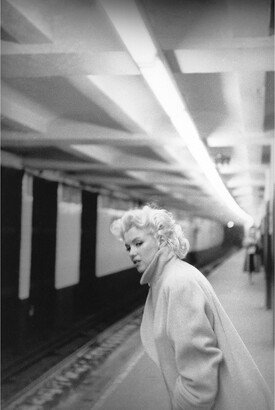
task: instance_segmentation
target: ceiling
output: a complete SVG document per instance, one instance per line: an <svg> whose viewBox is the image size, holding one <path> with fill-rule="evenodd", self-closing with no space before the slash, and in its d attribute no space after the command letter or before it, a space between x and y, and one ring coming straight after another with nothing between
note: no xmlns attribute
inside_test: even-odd
<svg viewBox="0 0 275 410"><path fill-rule="evenodd" d="M2 165L13 166L110 195L142 201L155 201L164 206L181 209L191 214L214 219L225 223L230 220L240 223L251 221L248 214L258 221L262 214L265 201L268 197L271 172L272 145L274 141L274 52L273 5L270 0L144 0L140 1L126 0L2 0L1 48L2 58Z"/></svg>

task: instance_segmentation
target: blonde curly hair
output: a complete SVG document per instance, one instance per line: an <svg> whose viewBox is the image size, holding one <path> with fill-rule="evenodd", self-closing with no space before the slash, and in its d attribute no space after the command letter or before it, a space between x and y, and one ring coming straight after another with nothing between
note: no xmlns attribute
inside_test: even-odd
<svg viewBox="0 0 275 410"><path fill-rule="evenodd" d="M123 216L112 223L110 229L113 235L123 242L124 238L124 235L130 228L135 227L139 229L145 229L156 238L160 246L167 246L181 259L185 258L189 249L189 242L185 237L181 227L175 220L172 214L164 209L157 209L151 205L146 205L140 208L131 209L125 212Z"/></svg>

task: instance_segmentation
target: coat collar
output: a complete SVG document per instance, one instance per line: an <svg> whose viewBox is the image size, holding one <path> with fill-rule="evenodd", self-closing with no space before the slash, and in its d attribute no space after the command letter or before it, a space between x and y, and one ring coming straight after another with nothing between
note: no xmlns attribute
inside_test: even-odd
<svg viewBox="0 0 275 410"><path fill-rule="evenodd" d="M176 256L172 250L169 247L165 246L161 248L157 252L152 260L144 272L140 280L141 285L145 284L149 284L149 285L158 279L162 273L164 268L169 261L176 258Z"/></svg>

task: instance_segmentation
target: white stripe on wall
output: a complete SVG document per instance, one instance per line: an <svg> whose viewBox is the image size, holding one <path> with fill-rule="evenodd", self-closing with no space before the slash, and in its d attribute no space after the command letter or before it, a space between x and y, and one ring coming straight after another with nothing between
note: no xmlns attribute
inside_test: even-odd
<svg viewBox="0 0 275 410"><path fill-rule="evenodd" d="M19 299L23 300L28 298L30 293L30 286L31 264L31 253L32 231L32 219L33 201L32 188L33 180L32 176L26 175L26 173L23 177L22 186L22 198L21 221L21 230L20 253L19 282Z"/></svg>
<svg viewBox="0 0 275 410"><path fill-rule="evenodd" d="M56 259L55 280L55 288L58 289L64 288L78 283L79 281L80 250L81 236L81 222L82 204L80 203L71 202L62 200L63 192L64 189L60 183L58 190L58 202L57 225Z"/></svg>

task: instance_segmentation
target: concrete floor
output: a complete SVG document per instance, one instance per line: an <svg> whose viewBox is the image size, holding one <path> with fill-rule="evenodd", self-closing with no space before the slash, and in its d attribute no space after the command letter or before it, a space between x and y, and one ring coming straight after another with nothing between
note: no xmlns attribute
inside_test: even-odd
<svg viewBox="0 0 275 410"><path fill-rule="evenodd" d="M61 410L137 410L167 410L169 406L163 383L157 368L144 352L141 344L138 330L124 342L106 361L103 367L98 370L98 380L105 380L100 389L94 394L92 384L86 379L84 384L71 393L56 409ZM273 312L265 309L265 284L263 272L254 275L252 286L249 282L247 273L243 273L244 251L240 250L213 271L208 278L215 290L221 302L254 359L271 390L273 391L274 379Z"/></svg>

